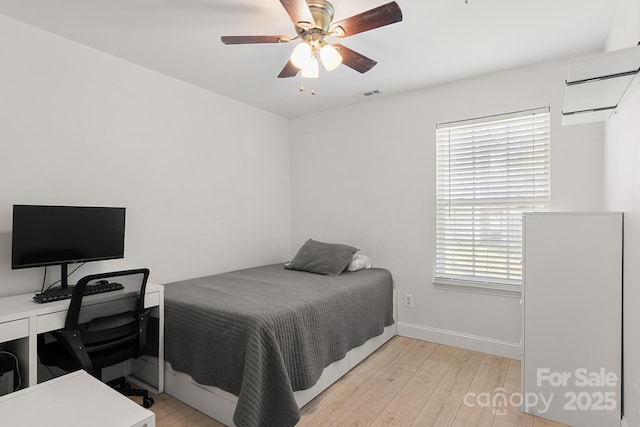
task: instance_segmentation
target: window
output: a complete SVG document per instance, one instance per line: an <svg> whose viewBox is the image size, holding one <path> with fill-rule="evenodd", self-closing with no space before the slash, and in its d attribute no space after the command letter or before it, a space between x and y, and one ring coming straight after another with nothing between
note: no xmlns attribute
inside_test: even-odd
<svg viewBox="0 0 640 427"><path fill-rule="evenodd" d="M437 155L437 224L435 285L459 285L512 290L522 283L522 212L547 210L550 197L549 148L549 108L467 121L439 124L436 131Z"/></svg>

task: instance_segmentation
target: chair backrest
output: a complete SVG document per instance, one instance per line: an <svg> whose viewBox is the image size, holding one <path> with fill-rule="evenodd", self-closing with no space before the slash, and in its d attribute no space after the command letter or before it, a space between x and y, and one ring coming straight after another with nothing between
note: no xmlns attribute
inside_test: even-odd
<svg viewBox="0 0 640 427"><path fill-rule="evenodd" d="M102 317L130 311L141 314L144 310L144 297L150 269L143 268L87 275L80 279L76 285L71 299L65 322L65 329L77 329L78 325L98 317ZM84 292L87 285L95 283L101 280L123 284L124 289L100 294L93 296L90 304L83 305Z"/></svg>
<svg viewBox="0 0 640 427"><path fill-rule="evenodd" d="M81 342L89 357L95 352L100 352L125 345L138 346L137 355L142 353L146 345L146 327L150 313L144 309L144 299L149 270L145 268L89 275L82 278L76 285L71 300L65 323L65 331L79 331ZM84 292L87 285L94 283L101 280L123 284L124 289L85 297Z"/></svg>

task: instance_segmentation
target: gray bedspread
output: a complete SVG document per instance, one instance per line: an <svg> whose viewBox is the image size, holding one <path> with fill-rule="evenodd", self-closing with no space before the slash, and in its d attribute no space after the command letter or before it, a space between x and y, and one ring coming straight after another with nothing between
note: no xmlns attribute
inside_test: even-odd
<svg viewBox="0 0 640 427"><path fill-rule="evenodd" d="M165 357L176 371L187 373L200 384L216 386L239 397L233 421L239 426L294 426L300 418L300 413L292 391L307 389L316 383L325 367L344 357L349 350L382 333L385 326L393 324L392 279L390 272L384 269L359 270L332 277L284 269L281 263L184 281L165 285Z"/></svg>

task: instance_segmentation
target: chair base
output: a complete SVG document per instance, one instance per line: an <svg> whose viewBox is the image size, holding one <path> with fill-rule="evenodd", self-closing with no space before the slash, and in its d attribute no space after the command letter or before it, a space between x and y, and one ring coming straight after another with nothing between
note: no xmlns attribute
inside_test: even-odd
<svg viewBox="0 0 640 427"><path fill-rule="evenodd" d="M149 397L149 394L147 390L141 389L132 388L130 384L131 383L127 383L124 377L120 377L113 380L107 382L107 385L111 386L115 390L126 396L139 396L143 398L142 406L148 409L153 405L154 401L153 397Z"/></svg>

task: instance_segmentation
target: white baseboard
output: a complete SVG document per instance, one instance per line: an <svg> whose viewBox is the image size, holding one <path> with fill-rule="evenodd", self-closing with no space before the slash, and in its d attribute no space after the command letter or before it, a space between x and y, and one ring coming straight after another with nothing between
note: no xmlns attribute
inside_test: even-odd
<svg viewBox="0 0 640 427"><path fill-rule="evenodd" d="M458 332L433 328L399 321L397 334L402 336L453 346L514 359L521 359L521 348L520 343L516 343L485 337L472 335Z"/></svg>

